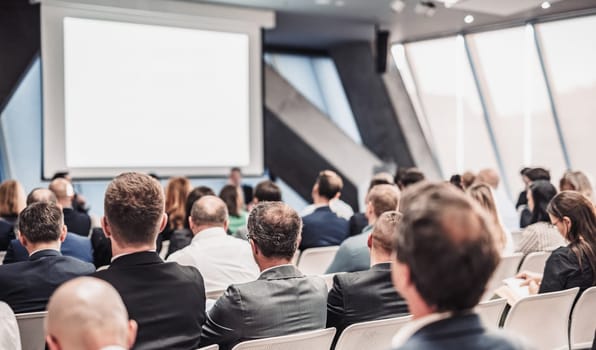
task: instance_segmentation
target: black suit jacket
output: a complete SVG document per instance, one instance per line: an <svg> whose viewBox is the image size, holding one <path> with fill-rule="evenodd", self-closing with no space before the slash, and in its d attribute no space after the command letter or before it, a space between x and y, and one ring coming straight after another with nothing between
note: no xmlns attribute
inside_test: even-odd
<svg viewBox="0 0 596 350"><path fill-rule="evenodd" d="M90 232L91 225L91 221L90 217L86 213L82 213L78 211L71 208L63 208L64 218L64 222L67 227L69 232L75 233L82 236L88 237Z"/></svg>
<svg viewBox="0 0 596 350"><path fill-rule="evenodd" d="M91 241L87 238L68 232L64 241L62 242L60 252L61 250L62 255L72 257L88 263L93 263L93 258ZM29 256L28 252L18 239L13 239L10 243L3 261L4 264L8 264L28 260Z"/></svg>
<svg viewBox="0 0 596 350"><path fill-rule="evenodd" d="M302 239L300 245L300 250L316 247L333 246L341 244L348 236L349 232L349 225L348 221L338 216L331 210L329 206L324 206L318 208L312 213L303 217L303 226Z"/></svg>
<svg viewBox="0 0 596 350"><path fill-rule="evenodd" d="M194 236L190 229L184 228L179 230L175 230L171 235L170 239L170 243L166 257L168 257L175 252L191 244L191 242Z"/></svg>
<svg viewBox="0 0 596 350"><path fill-rule="evenodd" d="M130 318L135 320L139 325L138 333L134 349L146 350L151 349L189 350L198 348L201 332L201 328L205 320L205 289L203 279L198 270L194 267L182 266L172 262L165 263L156 252L147 251L125 255L114 260L107 270L99 271L93 275L112 284L121 296L127 308Z"/></svg>
<svg viewBox="0 0 596 350"><path fill-rule="evenodd" d="M0 251L4 251L7 250L11 240L16 238L15 231L15 224L17 220L16 215L11 217L0 217Z"/></svg>
<svg viewBox="0 0 596 350"><path fill-rule="evenodd" d="M409 313L407 304L403 297L396 292L392 282L390 263L382 263L373 266L366 271L338 274L334 275L334 284L328 295L327 308L327 327L333 327L337 329L335 341L344 329L351 324L368 321L403 316Z"/></svg>
<svg viewBox="0 0 596 350"><path fill-rule="evenodd" d="M497 350L515 350L530 349L528 346L514 339L508 338L498 332L493 332L489 331L484 328L478 315L470 313L455 316L447 319L432 323L419 330L401 347L396 348L402 350L433 350L437 349L446 350L480 350L484 349Z"/></svg>
<svg viewBox="0 0 596 350"><path fill-rule="evenodd" d="M39 251L30 256L28 260L7 265L0 266L0 300L9 304L15 313L33 312L45 310L47 302L54 291L63 283L73 278L91 274L95 271L95 266L71 257L62 256L58 251L48 249Z"/></svg>

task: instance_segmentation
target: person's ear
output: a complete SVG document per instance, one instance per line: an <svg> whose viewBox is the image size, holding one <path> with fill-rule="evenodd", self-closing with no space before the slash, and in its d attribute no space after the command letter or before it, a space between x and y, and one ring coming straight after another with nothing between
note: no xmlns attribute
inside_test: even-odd
<svg viewBox="0 0 596 350"><path fill-rule="evenodd" d="M570 231L571 231L572 223L571 219L569 217L565 216L562 219L562 220L565 224L566 230L566 235L567 237Z"/></svg>
<svg viewBox="0 0 596 350"><path fill-rule="evenodd" d="M341 196L341 192L338 192L334 197L334 199L339 199Z"/></svg>
<svg viewBox="0 0 596 350"><path fill-rule="evenodd" d="M188 220L189 228L190 228L193 233L194 231L194 227L195 227L191 216L189 216L187 220Z"/></svg>
<svg viewBox="0 0 596 350"><path fill-rule="evenodd" d="M67 230L67 226L65 225L63 225L62 228L59 239L61 241L59 242L64 242L65 239L68 231Z"/></svg>
<svg viewBox="0 0 596 350"><path fill-rule="evenodd" d="M226 233L229 227L229 218L225 220L223 226L225 232L226 230Z"/></svg>
<svg viewBox="0 0 596 350"><path fill-rule="evenodd" d="M112 235L111 228L108 221L107 222L107 217L104 215L101 220L101 226L105 236L109 239Z"/></svg>
<svg viewBox="0 0 596 350"><path fill-rule="evenodd" d="M251 246L251 250L253 254L254 258L255 257L259 255L259 250L257 246L252 239L249 239L249 242Z"/></svg>
<svg viewBox="0 0 596 350"><path fill-rule="evenodd" d="M28 243L26 239L22 233L20 232L22 231L17 231L17 237L19 241L23 247L26 247Z"/></svg>
<svg viewBox="0 0 596 350"><path fill-rule="evenodd" d="M160 222L159 232L162 232L165 228L167 224L168 220L168 216L167 213L164 212L163 214L161 224Z"/></svg>
<svg viewBox="0 0 596 350"><path fill-rule="evenodd" d="M49 335L47 335L46 338L46 342L50 350L60 350L62 349L57 340L53 336Z"/></svg>
<svg viewBox="0 0 596 350"><path fill-rule="evenodd" d="M368 236L367 241L367 245L369 249L372 249L372 239L373 241L372 231Z"/></svg>
<svg viewBox="0 0 596 350"><path fill-rule="evenodd" d="M129 320L128 323L128 336L127 341L128 349L132 349L136 339L138 329L138 325L136 321L134 320Z"/></svg>

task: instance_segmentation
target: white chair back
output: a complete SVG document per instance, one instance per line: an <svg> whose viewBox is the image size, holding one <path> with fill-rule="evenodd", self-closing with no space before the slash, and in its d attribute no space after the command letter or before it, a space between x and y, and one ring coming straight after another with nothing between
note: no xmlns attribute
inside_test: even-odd
<svg viewBox="0 0 596 350"><path fill-rule="evenodd" d="M233 347L232 350L317 350L329 350L335 334L335 328L328 328L319 330L289 335L242 342Z"/></svg>
<svg viewBox="0 0 596 350"><path fill-rule="evenodd" d="M485 327L492 329L498 329L500 320L503 312L507 303L507 299L497 299L489 301L481 302L475 309L476 313L479 315Z"/></svg>
<svg viewBox="0 0 596 350"><path fill-rule="evenodd" d="M328 247L310 248L302 252L297 264L298 269L305 275L320 275L324 274L334 258L339 246L332 246Z"/></svg>
<svg viewBox="0 0 596 350"><path fill-rule="evenodd" d="M219 345L215 344L216 345L210 345L212 346L203 347L196 350L219 350Z"/></svg>
<svg viewBox="0 0 596 350"><path fill-rule="evenodd" d="M490 299L494 294L495 290L499 288L503 284L503 280L511 277L515 276L518 270L519 265L524 254L517 253L511 255L502 257L500 262L488 283L487 282L486 292L482 299L484 301L490 300Z"/></svg>
<svg viewBox="0 0 596 350"><path fill-rule="evenodd" d="M370 350L383 350L390 349L393 336L405 325L412 320L412 316L404 316L402 317L372 321L355 324L348 326L341 334L336 345L335 350L359 350L363 349Z"/></svg>
<svg viewBox="0 0 596 350"><path fill-rule="evenodd" d="M162 241L162 246L160 251L159 254L160 257L165 260L169 249L170 243L169 239L164 241Z"/></svg>
<svg viewBox="0 0 596 350"><path fill-rule="evenodd" d="M538 349L555 349L568 348L569 341L568 336L569 316L573 302L578 292L579 288L574 288L558 292L546 293L526 297L518 301L510 310L505 320L503 328L526 338Z"/></svg>
<svg viewBox="0 0 596 350"><path fill-rule="evenodd" d="M591 348L593 342L596 329L596 317L593 316L596 309L596 287L592 287L584 291L584 292L579 298L572 312L571 318L570 339L571 349Z"/></svg>
<svg viewBox="0 0 596 350"><path fill-rule="evenodd" d="M6 254L6 251L0 251L0 265L4 264L3 263L4 258Z"/></svg>
<svg viewBox="0 0 596 350"><path fill-rule="evenodd" d="M48 312L44 311L42 312L36 312L17 314L16 315L21 340L22 350L45 350L45 339L44 322Z"/></svg>
<svg viewBox="0 0 596 350"><path fill-rule="evenodd" d="M15 315L10 307L5 302L0 302L0 349L21 349L21 342L19 329Z"/></svg>
<svg viewBox="0 0 596 350"><path fill-rule="evenodd" d="M519 269L520 272L527 271L536 273L543 274L545 265L547 260L550 256L552 252L532 252L526 256L523 260Z"/></svg>
<svg viewBox="0 0 596 350"><path fill-rule="evenodd" d="M513 231L512 230L511 235L513 243L514 249L517 250L521 241L523 237L523 229L519 230Z"/></svg>
<svg viewBox="0 0 596 350"><path fill-rule="evenodd" d="M333 279L336 274L337 273L333 273L329 274L326 274L319 276L324 279L326 283L328 291L332 289L333 285Z"/></svg>
<svg viewBox="0 0 596 350"><path fill-rule="evenodd" d="M216 300L220 297L225 293L225 290L214 290L212 291L207 291L206 294L206 298L209 299Z"/></svg>

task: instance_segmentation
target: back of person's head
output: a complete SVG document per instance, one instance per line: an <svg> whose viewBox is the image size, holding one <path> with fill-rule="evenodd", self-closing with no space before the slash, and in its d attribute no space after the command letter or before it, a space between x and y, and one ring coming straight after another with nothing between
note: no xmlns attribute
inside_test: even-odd
<svg viewBox="0 0 596 350"><path fill-rule="evenodd" d="M470 187L474 184L476 180L476 176L473 172L469 171L467 171L463 173L461 177L461 183L465 190L466 189Z"/></svg>
<svg viewBox="0 0 596 350"><path fill-rule="evenodd" d="M75 194L74 189L71 183L67 180L63 178L59 178L54 180L49 184L49 188L56 196L58 201L71 201Z"/></svg>
<svg viewBox="0 0 596 350"><path fill-rule="evenodd" d="M185 218L189 218L191 216L191 212L193 204L202 197L208 195L216 196L214 192L211 188L204 186L198 186L193 189L188 195L186 199L185 206ZM185 228L189 228L188 220L184 220Z"/></svg>
<svg viewBox="0 0 596 350"><path fill-rule="evenodd" d="M592 200L593 191L591 183L589 179L583 172L579 171L566 171L560 180L559 185L560 191L574 191L579 192Z"/></svg>
<svg viewBox="0 0 596 350"><path fill-rule="evenodd" d="M158 181L145 174L131 172L120 174L107 187L104 200L104 231L108 232L107 228L115 240L122 245L132 246L146 244L154 244L157 235L165 224L165 203L163 189Z"/></svg>
<svg viewBox="0 0 596 350"><path fill-rule="evenodd" d="M187 196L191 189L190 181L185 177L171 177L166 185L165 194L165 206L169 221L169 228L173 230L182 228L187 217L185 215L185 207Z"/></svg>
<svg viewBox="0 0 596 350"><path fill-rule="evenodd" d="M399 223L402 217L400 213L394 210L395 211L387 211L381 214L377 221L376 221L373 229L371 233L371 248L378 252L388 256L392 253L394 239L397 234Z"/></svg>
<svg viewBox="0 0 596 350"><path fill-rule="evenodd" d="M235 186L239 186L241 185L242 177L241 169L238 167L234 167L230 169L229 178L230 182Z"/></svg>
<svg viewBox="0 0 596 350"><path fill-rule="evenodd" d="M225 203L218 197L210 195L207 195L202 197L194 203L192 207L190 219L195 226L224 227L228 219L228 211Z"/></svg>
<svg viewBox="0 0 596 350"><path fill-rule="evenodd" d="M7 216L16 216L22 211L25 206L25 193L22 186L18 181L14 180L6 180L0 184L0 217Z"/></svg>
<svg viewBox="0 0 596 350"><path fill-rule="evenodd" d="M461 175L457 174L455 174L450 177L449 182L450 183L457 188L463 191L464 189L464 187L462 183L462 179Z"/></svg>
<svg viewBox="0 0 596 350"><path fill-rule="evenodd" d="M315 184L317 191L318 195L327 199L330 200L336 197L342 191L343 187L343 180L338 174L333 171L329 170L325 170L320 172L316 180Z"/></svg>
<svg viewBox="0 0 596 350"><path fill-rule="evenodd" d="M299 244L300 237L302 230L302 220L296 211L282 202L260 202L254 207L249 216L247 225L249 238L258 249L262 255L268 258L275 258L292 259Z"/></svg>
<svg viewBox="0 0 596 350"><path fill-rule="evenodd" d="M374 175L369 184L368 191L369 191L374 187L378 185L386 184L393 185L395 184L394 177L390 174L386 172L382 172Z"/></svg>
<svg viewBox="0 0 596 350"><path fill-rule="evenodd" d="M71 178L69 172L65 171L61 172L56 172L52 177L50 181L52 181L60 178L65 179L69 181L71 180Z"/></svg>
<svg viewBox="0 0 596 350"><path fill-rule="evenodd" d="M48 202L37 202L28 206L20 213L18 223L18 229L21 235L30 243L45 243L58 241L64 229L64 224L63 213L61 209L56 203Z"/></svg>
<svg viewBox="0 0 596 350"><path fill-rule="evenodd" d="M532 182L528 190L528 205L532 213L532 216L530 222L532 224L538 222L549 222L549 218L546 210L548 205L551 200L557 193L556 189L549 181L543 180L538 180Z"/></svg>
<svg viewBox="0 0 596 350"><path fill-rule="evenodd" d="M399 178L396 182L400 189L404 189L412 185L425 180L425 176L423 172L417 168L408 168L403 170L403 171L399 173Z"/></svg>
<svg viewBox="0 0 596 350"><path fill-rule="evenodd" d="M281 191L278 185L273 182L269 180L261 181L255 188L254 197L258 202L265 201L282 201L282 196Z"/></svg>
<svg viewBox="0 0 596 350"><path fill-rule="evenodd" d="M34 188L28 195L26 201L26 206L39 202L49 202L57 204L57 199L54 193L48 189L44 188Z"/></svg>
<svg viewBox="0 0 596 350"><path fill-rule="evenodd" d="M370 190L367 196L367 202L371 205L372 209L372 214L374 214L376 218L379 218L384 212L397 210L399 206L400 194L398 187L394 185L383 184L375 186Z"/></svg>
<svg viewBox="0 0 596 350"><path fill-rule="evenodd" d="M530 168L526 170L523 174L525 176L530 180L530 182L536 181L540 180L549 181L551 180L551 176L549 171L547 169L539 167L534 167L536 168Z"/></svg>
<svg viewBox="0 0 596 350"><path fill-rule="evenodd" d="M476 201L489 215L496 227L495 233L497 233L497 237L494 237L501 251L506 245L506 234L500 222L500 218L491 188L489 185L482 183L476 183L467 189L468 195Z"/></svg>
<svg viewBox="0 0 596 350"><path fill-rule="evenodd" d="M479 171L477 177L476 176L476 181L481 183L485 183L492 187L493 189L497 189L498 187L500 182L500 178L498 172L495 170L490 168L486 168Z"/></svg>
<svg viewBox="0 0 596 350"><path fill-rule="evenodd" d="M499 262L499 254L494 244L493 235L494 226L486 216L482 209L461 191L446 183L422 183L404 191L401 211L403 215L395 242L395 248L397 260L394 266L394 280L397 287L411 295L412 286L427 306L436 312L458 312L471 309L478 303L485 290L485 286Z"/></svg>
<svg viewBox="0 0 596 350"><path fill-rule="evenodd" d="M235 216L237 217L241 215L242 202L240 193L240 189L236 186L232 185L226 185L220 190L219 197L223 200L227 207L228 212L230 216Z"/></svg>
<svg viewBox="0 0 596 350"><path fill-rule="evenodd" d="M127 349L132 348L136 336L137 326L136 322L128 319L127 310L118 292L107 282L91 277L79 277L65 283L57 289L49 300L46 324L46 340L50 350L98 350L112 346L117 346Z"/></svg>
<svg viewBox="0 0 596 350"><path fill-rule="evenodd" d="M596 215L594 206L590 199L581 193L573 191L563 191L555 196L550 202L547 208L547 212L551 217L551 221L570 244L569 246L580 262L580 266L586 263L590 265L593 275L593 284L596 284Z"/></svg>

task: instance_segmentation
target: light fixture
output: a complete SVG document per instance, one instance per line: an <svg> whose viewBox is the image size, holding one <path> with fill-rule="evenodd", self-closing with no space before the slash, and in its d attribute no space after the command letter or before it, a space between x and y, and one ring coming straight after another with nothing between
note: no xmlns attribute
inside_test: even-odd
<svg viewBox="0 0 596 350"><path fill-rule="evenodd" d="M337 0L336 2L335 0L335 5L338 7L343 7L345 4L346 3L342 0Z"/></svg>
<svg viewBox="0 0 596 350"><path fill-rule="evenodd" d="M470 23L474 22L474 16L470 14L469 14L464 17L464 22L467 24L472 24Z"/></svg>
<svg viewBox="0 0 596 350"><path fill-rule="evenodd" d="M393 11L397 13L402 13L406 5L404 1L402 0L396 0L392 2L390 6Z"/></svg>
<svg viewBox="0 0 596 350"><path fill-rule="evenodd" d="M544 9L545 9L545 10L550 8L551 7L551 3L548 1L544 1L543 3L542 1L541 8Z"/></svg>
<svg viewBox="0 0 596 350"><path fill-rule="evenodd" d="M428 17L432 17L436 12L436 6L433 2L429 1L421 1L416 5L415 9L415 13L420 15L424 15Z"/></svg>
<svg viewBox="0 0 596 350"><path fill-rule="evenodd" d="M318 5L329 5L331 2L331 0L315 0L315 4Z"/></svg>
<svg viewBox="0 0 596 350"><path fill-rule="evenodd" d="M450 8L455 5L460 1L458 0L444 0L444 4L446 8Z"/></svg>

